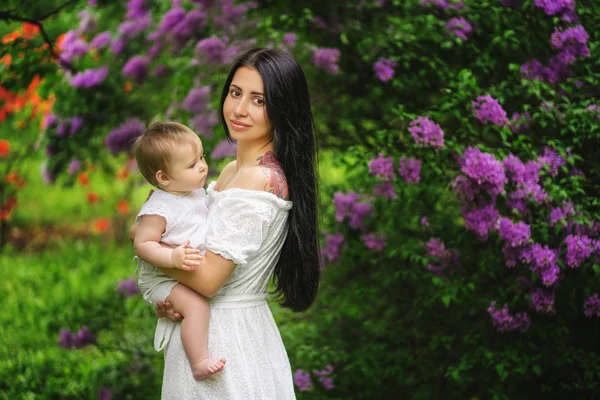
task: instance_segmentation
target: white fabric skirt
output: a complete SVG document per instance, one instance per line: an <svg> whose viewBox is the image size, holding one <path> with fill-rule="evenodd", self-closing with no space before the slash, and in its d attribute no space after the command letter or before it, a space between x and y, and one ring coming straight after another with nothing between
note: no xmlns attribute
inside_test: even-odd
<svg viewBox="0 0 600 400"><path fill-rule="evenodd" d="M265 294L257 295L239 295L217 296L211 299L211 314L209 328L209 353L212 358L225 357L227 360L223 371L201 381L194 381L180 337L180 323L176 324L165 348L165 365L161 399L169 400L290 400L295 398L291 369L285 348L271 312L265 300Z"/></svg>

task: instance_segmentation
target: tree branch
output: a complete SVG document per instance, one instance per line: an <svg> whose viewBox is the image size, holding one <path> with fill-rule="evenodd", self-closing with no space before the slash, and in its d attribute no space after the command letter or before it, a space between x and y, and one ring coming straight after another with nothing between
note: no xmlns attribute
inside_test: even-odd
<svg viewBox="0 0 600 400"><path fill-rule="evenodd" d="M48 47L51 57L57 61L61 66L67 69L72 73L76 73L77 71L71 64L60 57L56 52L53 43L43 25L43 21L49 17L56 14L64 8L79 1L80 0L70 0L53 10L37 18L28 18L17 15L11 13L12 10L8 11L0 11L0 19L11 21L25 22L39 27L40 33Z"/></svg>

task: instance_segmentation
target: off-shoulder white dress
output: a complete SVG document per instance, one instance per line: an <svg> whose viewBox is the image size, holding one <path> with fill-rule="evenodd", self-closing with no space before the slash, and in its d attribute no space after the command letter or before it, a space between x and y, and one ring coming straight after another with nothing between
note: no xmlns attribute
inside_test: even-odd
<svg viewBox="0 0 600 400"><path fill-rule="evenodd" d="M206 249L233 261L237 266L229 280L211 300L211 313L209 329L209 355L226 357L227 362L223 371L197 383L193 378L180 338L180 323L175 327L165 347L165 365L162 390L162 399L175 400L272 400L284 400L295 399L291 369L285 348L271 312L265 300L269 281L272 275L287 233L287 219L292 203L266 192L232 188L220 192L214 191L214 181L207 190L209 201L208 225Z"/></svg>

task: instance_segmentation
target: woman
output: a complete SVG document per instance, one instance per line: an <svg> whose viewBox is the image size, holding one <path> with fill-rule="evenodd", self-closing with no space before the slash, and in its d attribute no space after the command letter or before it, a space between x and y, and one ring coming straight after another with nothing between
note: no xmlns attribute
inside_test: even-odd
<svg viewBox="0 0 600 400"><path fill-rule="evenodd" d="M209 209L206 254L194 271L163 270L167 274L201 294L211 298L211 314L209 336L209 353L222 355L228 360L223 372L197 383L193 378L180 340L179 325L175 328L165 348L165 367L162 392L162 399L270 399L285 400L295 398L290 364L281 338L265 299L271 276L282 305L297 311L305 310L313 303L317 292L320 268L317 240L317 216L316 147L307 83L302 69L291 56L281 51L268 49L254 49L240 56L234 63L224 86L220 103L220 118L228 137L237 141L237 159L225 167L216 183L208 187ZM178 320L167 303L156 315Z"/></svg>

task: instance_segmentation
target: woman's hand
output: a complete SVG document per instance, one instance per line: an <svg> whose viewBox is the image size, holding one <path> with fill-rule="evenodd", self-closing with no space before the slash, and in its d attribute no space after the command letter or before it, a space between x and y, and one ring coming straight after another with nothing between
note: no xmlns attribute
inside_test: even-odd
<svg viewBox="0 0 600 400"><path fill-rule="evenodd" d="M174 322L179 322L183 320L183 316L181 314L174 311L171 302L167 300L164 303L159 301L157 304L156 316L159 318L166 318Z"/></svg>

